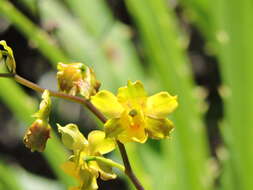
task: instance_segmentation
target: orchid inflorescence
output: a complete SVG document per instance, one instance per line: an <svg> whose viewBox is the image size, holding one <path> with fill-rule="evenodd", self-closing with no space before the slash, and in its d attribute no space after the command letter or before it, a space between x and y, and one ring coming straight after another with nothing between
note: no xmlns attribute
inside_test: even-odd
<svg viewBox="0 0 253 190"><path fill-rule="evenodd" d="M127 174L135 185L137 189L144 189L136 178L128 174L132 172L130 164L124 162L124 166L102 156L116 149L118 143L124 161L128 159L124 148L124 144L130 142L145 143L148 138L157 139L163 139L170 136L171 131L174 127L172 122L166 117L178 107L177 96L173 96L166 92L161 92L149 97L144 89L143 84L139 81L134 82L128 81L126 86L119 88L116 96L112 93L106 90L99 91L100 83L96 78L93 70L82 63L58 63L57 70L58 68L57 76L59 92L55 92L44 89L24 79L16 74L16 65L12 49L7 45L5 41L0 41L1 48L0 53L0 61L4 62L10 75L0 75L12 77L18 82L26 86L43 93L38 112L33 115L36 119L28 128L24 137L24 144L32 151L44 151L47 141L50 136L51 127L49 123L49 118L51 107L51 101L50 96L55 96L66 99L85 104L94 114L99 115L104 125L104 130L95 130L90 132L86 138L79 130L77 125L71 123L64 126L57 124L63 145L72 151L73 153L61 167L64 172L76 178L79 183L78 186L70 188L72 190L98 190L97 179L99 177L103 180L115 179L116 175L113 171L114 166Z"/></svg>

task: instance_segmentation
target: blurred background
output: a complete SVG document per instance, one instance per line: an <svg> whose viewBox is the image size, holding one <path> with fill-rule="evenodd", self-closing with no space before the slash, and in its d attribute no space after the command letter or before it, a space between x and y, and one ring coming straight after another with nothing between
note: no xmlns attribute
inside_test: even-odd
<svg viewBox="0 0 253 190"><path fill-rule="evenodd" d="M17 64L17 73L27 79L39 84L43 87L56 90L57 86L55 76L57 62L83 62L93 68L102 84L101 89L107 89L114 92L128 80L141 80L150 94L165 90L179 97L179 107L171 117L176 127L171 139L159 141L150 140L144 145L132 143L127 144L127 149L133 169L146 189L171 190L253 190L253 151L252 147L253 131L253 53L253 1L247 0L100 0L0 0L0 39L5 40L13 50ZM66 161L68 153L57 137L50 139L44 153L32 153L24 147L22 140L25 129L33 122L32 114L38 107L40 95L8 79L0 78L0 190L63 190L73 184L73 179L62 172L58 165ZM77 123L85 134L101 125L93 115L84 108L73 103L53 98L53 110L49 121L56 132L56 122L63 125L71 122ZM99 181L99 189L134 189L127 178L118 171L119 178L112 181ZM107 156L119 162L122 162L117 151ZM5 72L2 65L0 71Z"/></svg>

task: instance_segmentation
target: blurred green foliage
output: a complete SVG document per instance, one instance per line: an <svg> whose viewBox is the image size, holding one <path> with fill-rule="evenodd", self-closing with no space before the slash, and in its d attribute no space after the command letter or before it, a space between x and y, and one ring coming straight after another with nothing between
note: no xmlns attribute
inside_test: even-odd
<svg viewBox="0 0 253 190"><path fill-rule="evenodd" d="M243 190L253 190L253 153L251 142L253 135L253 84L253 30L252 26L253 14L253 4L251 0L213 0L180 0L176 1L156 0L125 0L124 2L133 21L139 38L137 44L132 41L133 30L125 24L114 18L113 14L104 0L18 0L33 17L39 17L43 25L55 25L57 29L49 34L44 28L35 24L29 19L8 0L0 0L0 16L5 18L21 32L28 41L32 43L52 64L53 69L58 62L74 61L83 62L93 67L104 88L114 91L128 80L142 80L148 91L153 92L160 90L166 90L173 94L177 94L179 98L179 108L173 116L176 128L172 139L143 145L129 144L127 148L134 170L146 189L172 190L209 190L213 189L228 190L238 189ZM177 3L184 21L191 24L201 33L205 41L206 54L210 54L217 59L221 73L222 83L220 90L223 100L225 111L223 120L220 127L224 143L217 151L217 161L211 155L204 121L204 101L198 88L194 81L187 52L189 34L184 30L179 21L178 14L172 2ZM28 125L31 121L30 115L36 108L37 103L35 99L27 94L13 81L6 79L0 79L0 98L12 112L18 120ZM51 138L44 155L58 179L59 183L68 186L73 181L61 172L59 165L67 158L67 154L59 142L57 138ZM11 167L0 161L0 189L21 190L26 188L18 184L20 180ZM129 184L129 190L134 188Z"/></svg>

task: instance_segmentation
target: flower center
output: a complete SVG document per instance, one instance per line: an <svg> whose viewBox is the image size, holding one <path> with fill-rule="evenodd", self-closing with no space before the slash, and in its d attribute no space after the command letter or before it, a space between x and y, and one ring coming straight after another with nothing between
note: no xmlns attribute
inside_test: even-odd
<svg viewBox="0 0 253 190"><path fill-rule="evenodd" d="M129 110L129 114L128 112L129 116L133 117L137 115L138 114L137 110L133 109L130 111Z"/></svg>

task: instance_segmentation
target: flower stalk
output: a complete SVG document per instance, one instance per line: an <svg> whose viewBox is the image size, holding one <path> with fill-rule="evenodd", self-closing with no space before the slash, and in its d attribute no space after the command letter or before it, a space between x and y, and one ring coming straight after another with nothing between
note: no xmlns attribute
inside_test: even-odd
<svg viewBox="0 0 253 190"><path fill-rule="evenodd" d="M70 95L60 92L53 91L49 90L50 95L56 97L57 97L71 101L84 105L86 107L104 123L106 123L107 119L90 101L84 98L76 96ZM137 190L144 190L144 188L141 184L137 177L135 175L133 171L130 163L128 157L125 147L121 142L117 141L117 144L119 148L121 156L123 160L124 166L124 168L118 166L119 169L125 172L125 173L130 179L135 186ZM17 82L35 91L42 93L46 90L38 85L22 77L15 73L0 73L0 77L12 78ZM91 159L100 159L95 157L94 157Z"/></svg>
<svg viewBox="0 0 253 190"><path fill-rule="evenodd" d="M85 162L94 161L99 161L106 164L107 165L109 165L113 167L117 168L123 172L125 172L125 167L120 164L117 163L112 161L112 160L104 158L105 157L97 156L86 156L84 160Z"/></svg>

